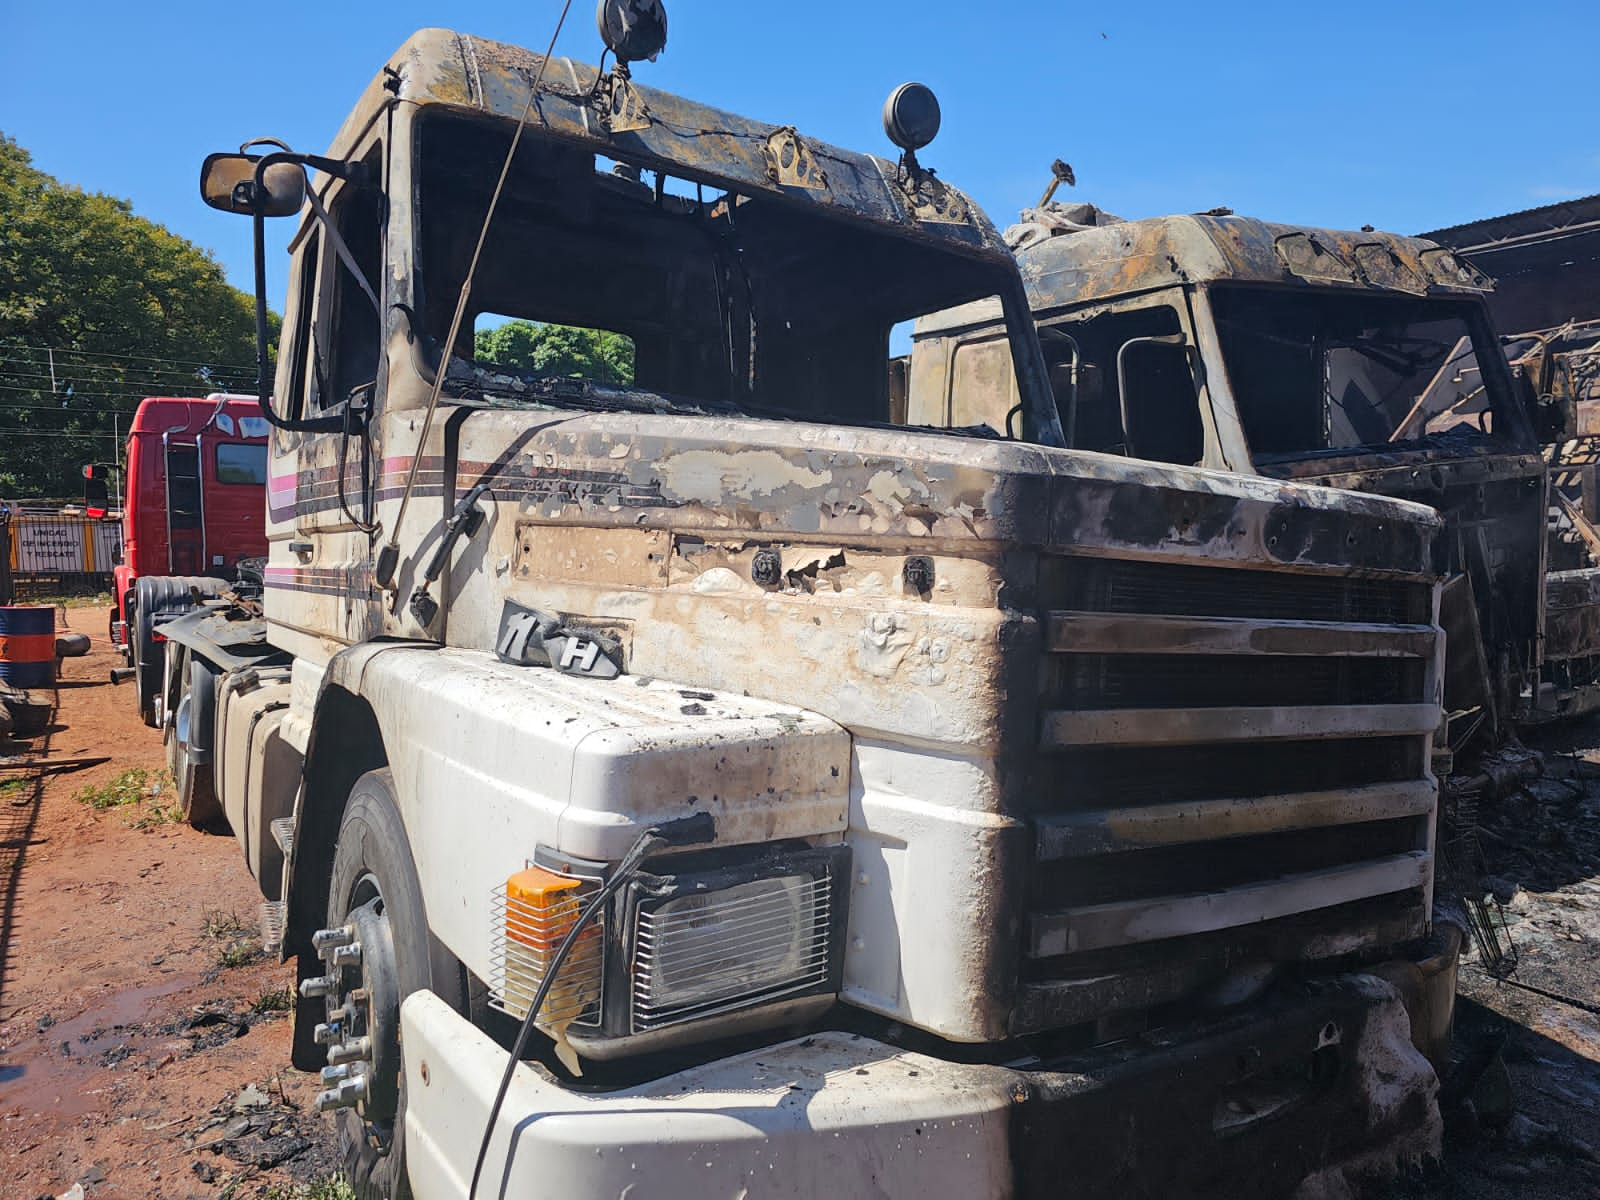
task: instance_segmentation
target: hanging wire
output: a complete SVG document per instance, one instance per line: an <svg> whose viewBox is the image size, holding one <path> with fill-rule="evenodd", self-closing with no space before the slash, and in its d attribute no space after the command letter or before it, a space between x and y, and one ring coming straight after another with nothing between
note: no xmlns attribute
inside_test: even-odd
<svg viewBox="0 0 1600 1200"><path fill-rule="evenodd" d="M571 7L571 0L565 0L546 52L541 60L491 196L470 262L462 284L430 395L417 445L400 499L398 512L387 544L390 550L397 551L401 526L423 457L423 450L432 425L450 360L468 303L475 274L511 166L543 80L545 71Z"/></svg>

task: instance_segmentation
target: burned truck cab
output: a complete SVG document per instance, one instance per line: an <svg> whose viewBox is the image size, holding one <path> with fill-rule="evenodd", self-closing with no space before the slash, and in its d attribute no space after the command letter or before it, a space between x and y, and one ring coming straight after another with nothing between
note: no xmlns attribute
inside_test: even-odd
<svg viewBox="0 0 1600 1200"><path fill-rule="evenodd" d="M1453 715L1448 743L1458 749L1527 715L1539 697L1547 474L1526 409L1516 390L1482 300L1492 282L1446 249L1421 240L1380 233L1305 229L1228 215L1187 215L1064 226L1047 216L1009 231L1038 324L1067 441L1076 448L1352 489L1427 503L1446 519L1437 565L1446 578L1441 619L1449 637L1444 706ZM976 310L952 313L918 325L910 401L913 417L946 401L995 415L1007 405L1003 373L989 380L977 368L993 326Z"/></svg>
<svg viewBox="0 0 1600 1200"><path fill-rule="evenodd" d="M1016 262L985 214L916 159L936 122L914 86L895 92L884 123L899 160L860 153L644 86L631 76L439 29L409 38L364 94L327 155L217 155L203 175L207 200L252 215L301 213L270 418L269 557L260 605L174 627L173 709L192 712L195 670L215 702L221 802L264 889L269 942L300 961L294 1061L321 1070L361 1196L480 1195L1053 1196L1068 1170L1093 1194L1280 1196L1309 1172L1420 1157L1438 1147L1436 1055L1450 1015L1454 945L1431 921L1437 788L1428 757L1442 689L1434 512L1395 499L1068 450ZM961 379L943 411L906 411L886 369L894 331L942 310L976 305L988 315L979 379L1005 381L993 414L968 411ZM589 363L509 353L508 318L601 350ZM272 651L241 663L236 642L253 626ZM320 172L307 193L277 168Z"/></svg>

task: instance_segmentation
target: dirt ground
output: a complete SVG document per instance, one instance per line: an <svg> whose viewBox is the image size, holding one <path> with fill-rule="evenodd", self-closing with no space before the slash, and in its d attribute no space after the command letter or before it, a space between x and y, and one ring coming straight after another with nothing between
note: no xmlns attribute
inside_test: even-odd
<svg viewBox="0 0 1600 1200"><path fill-rule="evenodd" d="M91 1200L122 1197L271 1198L323 1195L334 1170L331 1125L311 1107L318 1081L288 1068L290 968L263 961L255 948L258 895L232 837L203 834L169 818L160 795L99 810L76 799L88 789L101 794L139 768L148 789L164 767L160 738L138 721L130 686L110 686L107 672L119 661L106 643L103 608L65 609L66 623L95 639L89 657L65 661L55 725L31 747L42 757L107 756L106 763L61 775L0 767L0 1195L27 1200L65 1195L77 1184ZM1544 737L1547 777L1482 814L1482 858L1507 914L1504 936L1519 957L1508 982L1491 977L1472 951L1462 968L1458 1030L1466 1099L1449 1117L1445 1161L1388 1194L1434 1200L1600 1200L1600 778L1600 719Z"/></svg>
<svg viewBox="0 0 1600 1200"><path fill-rule="evenodd" d="M105 609L65 609L67 624L95 639L89 657L64 660L56 721L47 737L27 744L51 757L110 756L102 766L42 777L35 771L0 769L0 1181L0 1194L20 1200L61 1195L80 1182L88 1197L290 1197L333 1174L331 1127L312 1107L317 1080L288 1068L290 967L261 960L257 946L257 892L233 838L200 833L160 810L164 795L99 811L73 798L86 789L104 789L132 768L144 768L155 785L164 766L160 737L138 720L131 685L112 687L107 673L120 662L105 640ZM0 742L0 756L19 749Z"/></svg>

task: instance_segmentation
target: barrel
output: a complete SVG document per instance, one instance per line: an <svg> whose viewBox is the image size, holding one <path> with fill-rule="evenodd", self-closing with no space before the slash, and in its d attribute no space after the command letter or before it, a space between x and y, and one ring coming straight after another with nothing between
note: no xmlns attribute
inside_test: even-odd
<svg viewBox="0 0 1600 1200"><path fill-rule="evenodd" d="M49 688L55 683L55 609L51 606L0 606L0 682L19 688Z"/></svg>

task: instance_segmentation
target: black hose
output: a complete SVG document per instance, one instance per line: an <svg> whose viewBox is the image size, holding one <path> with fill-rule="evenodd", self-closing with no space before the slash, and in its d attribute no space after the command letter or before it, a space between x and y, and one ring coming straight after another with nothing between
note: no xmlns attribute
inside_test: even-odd
<svg viewBox="0 0 1600 1200"><path fill-rule="evenodd" d="M702 813L648 828L640 833L601 888L589 900L556 950L529 1006L511 1050L487 1119L475 1163L467 1200L474 1200L493 1132L508 1089L540 1010L560 970L579 935L617 891L633 876L646 854L660 846L689 844L711 840L715 827L709 814Z"/></svg>

